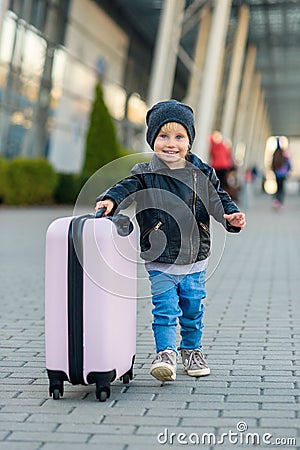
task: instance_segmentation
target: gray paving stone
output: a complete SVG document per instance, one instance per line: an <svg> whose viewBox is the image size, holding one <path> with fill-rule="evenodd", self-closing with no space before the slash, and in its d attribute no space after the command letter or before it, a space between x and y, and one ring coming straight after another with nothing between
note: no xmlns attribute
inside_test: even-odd
<svg viewBox="0 0 300 450"><path fill-rule="evenodd" d="M220 414L224 407L224 404L214 403L211 403L207 404L203 404L201 410L199 407L199 412L201 418L204 417L209 417L211 418L220 417ZM195 409L188 409L184 410L181 410L179 414L175 416L180 420L186 417L190 417L194 418L196 413L197 414L199 413L195 411ZM156 417L160 419L162 424L164 421L165 416L162 416L162 412L160 411L151 410L149 409L146 413L146 417Z"/></svg>
<svg viewBox="0 0 300 450"><path fill-rule="evenodd" d="M210 428L212 425L217 428L225 426L231 427L233 423L232 418L228 417L220 417L213 420L213 422L210 418L206 418L200 417L202 418L185 418L181 421L180 426L184 428L185 427L193 427L196 431L198 427L205 428ZM247 425L255 427L257 422L256 418L252 417L247 420Z"/></svg>
<svg viewBox="0 0 300 450"><path fill-rule="evenodd" d="M140 435L135 434L130 436L114 435L110 434L104 435L106 434L99 435L99 434L92 436L88 443L91 444L95 444L99 447L105 449L107 444L112 445L117 445L123 444L125 450L128 444L139 445L141 449L143 449L143 445L148 443L151 445L155 445L157 442L157 435L162 429L155 430L154 428L150 430L147 427L147 433Z"/></svg>
<svg viewBox="0 0 300 450"><path fill-rule="evenodd" d="M81 427L77 424L65 423L60 425L55 431L58 433L66 434L70 433L75 434L82 434L86 435L87 434L91 435L102 434L112 434L110 435L118 434L122 436L135 434L136 430L139 427L135 424L120 424L122 423L114 424L108 424L104 423L98 424L85 424Z"/></svg>
<svg viewBox="0 0 300 450"><path fill-rule="evenodd" d="M286 418L288 417L277 418L271 417L273 418L267 418L265 417L260 419L260 426L263 427L270 427L275 428L273 427L280 428L292 428L299 429L300 427L300 418Z"/></svg>
<svg viewBox="0 0 300 450"><path fill-rule="evenodd" d="M8 436L11 433L8 430L10 429L6 428L8 429L3 429L3 432L2 430L1 423L0 426L0 442L5 440Z"/></svg>
<svg viewBox="0 0 300 450"><path fill-rule="evenodd" d="M285 410L300 411L300 404L298 403L293 403L295 404L277 402L274 406L274 403L262 403L262 409L269 410L274 410L275 408L278 410Z"/></svg>
<svg viewBox="0 0 300 450"><path fill-rule="evenodd" d="M66 415L62 414L54 414L49 413L45 414L36 415L38 414L33 414L27 419L26 423L33 423L36 429L40 427L38 426L45 423L54 424L58 425L63 423L80 424L100 424L103 420L105 416L92 414L84 414L80 413L71 415L71 414Z"/></svg>
<svg viewBox="0 0 300 450"><path fill-rule="evenodd" d="M17 442L1 441L1 450L40 450L41 446L41 442L40 441L34 442L33 441L29 443L22 440L21 442ZM56 450L62 450L64 449L60 448L56 447Z"/></svg>
<svg viewBox="0 0 300 450"><path fill-rule="evenodd" d="M166 428L168 429L169 436L172 433L176 433L177 435L180 433L184 433L188 434L193 433L195 432L200 434L205 433L213 432L214 430L215 429L211 425L206 427L201 425L202 426L185 426L181 425L177 427L166 427L164 425L160 426L155 426L151 427L149 426L141 428L138 429L136 434L139 436L142 435L152 436L154 438L152 442L156 442L156 441L158 434L163 433L165 429Z"/></svg>
<svg viewBox="0 0 300 450"><path fill-rule="evenodd" d="M178 432L225 432L236 427L237 421L246 420L250 430L295 436L299 434L300 406L299 400L300 384L300 338L299 301L300 279L298 273L300 246L299 237L300 199L296 197L288 198L284 214L275 217L271 210L269 197L260 197L253 209L248 212L248 228L238 236L227 235L225 250L219 268L208 281L204 335L205 352L212 370L210 377L199 379L187 378L179 365L177 382L162 385L149 375L149 368L155 353L151 325L151 301L147 298L138 300L138 326L137 351L134 380L127 388L117 382L113 384L111 397L105 404L95 401L94 387L78 387L65 384L65 395L58 403L48 397L48 382L45 370L43 290L44 278L44 239L47 226L54 217L69 215L71 210L51 208L8 209L0 208L0 234L2 255L0 271L1 288L4 295L0 312L0 399L0 448L4 450L84 450L91 449L132 450L163 448L157 441L157 435L165 426ZM139 292L146 292L147 287L140 285ZM283 233L287 222L290 233ZM171 448L183 448L178 444L174 443ZM232 446L223 445L224 450L230 450Z"/></svg>
<svg viewBox="0 0 300 450"><path fill-rule="evenodd" d="M123 415L135 417L144 416L147 410L145 407L137 408L135 410L131 409L126 406L123 407L117 404L117 401L113 406L109 407L105 407L104 408L102 404L100 409L98 402L95 409L91 403L82 407L78 405L69 415L73 417L78 417L88 415L96 417L104 415L118 415L122 416Z"/></svg>
<svg viewBox="0 0 300 450"><path fill-rule="evenodd" d="M175 408L179 410L181 409L185 409L187 405L187 401L176 401L176 399L172 397L172 398L167 401L163 400L160 401L159 399L151 402L146 402L133 400L121 399L123 400L118 400L118 405L123 408L127 406L129 409L140 408L141 408L142 405L144 408L155 408L159 410L161 409L166 410L173 409Z"/></svg>
<svg viewBox="0 0 300 450"><path fill-rule="evenodd" d="M244 383L240 381L234 381L230 382L230 388L240 388L247 387L251 388L268 389L266 388L273 389L292 389L294 388L294 384L293 382L287 383L282 383L274 381L274 382L261 381L259 382L250 382Z"/></svg>
<svg viewBox="0 0 300 450"><path fill-rule="evenodd" d="M289 389L282 388L280 389L279 387L275 387L276 392L278 396L287 396L285 395L292 396L300 396L300 389L293 388ZM264 391L264 395L272 395L274 392L274 388L265 388Z"/></svg>
<svg viewBox="0 0 300 450"><path fill-rule="evenodd" d="M209 389L201 386L202 387L196 387L195 390L194 395L199 394L203 394L207 393L208 395L212 394L217 395L215 394L230 395L234 394L237 395L259 395L260 391L259 387L251 387L247 386L241 387L235 387L231 386L224 389L224 387L220 388L217 388L213 387Z"/></svg>
<svg viewBox="0 0 300 450"><path fill-rule="evenodd" d="M11 435L6 439L9 441L22 441L26 442L30 441L51 442L56 442L60 443L69 442L75 442L73 443L81 442L85 443L91 436L87 433L79 433L81 432L73 433L61 433L56 431L51 433L51 432L46 433L38 431L33 432L31 431L26 432L20 431L13 431Z"/></svg>
<svg viewBox="0 0 300 450"><path fill-rule="evenodd" d="M172 416L162 416L164 415L156 416L152 416L146 415L142 417L134 417L134 424L140 427L142 425L161 425L163 422L165 426L175 426L179 424L180 418ZM104 419L102 423L104 425L108 424L112 425L113 424L122 424L120 425L127 424L132 425L133 421L132 416L111 416L107 415Z"/></svg>
<svg viewBox="0 0 300 450"><path fill-rule="evenodd" d="M3 411L1 408L0 415L0 422L4 421L13 422L24 422L29 416L29 414L27 412L23 413L7 412L3 412Z"/></svg>
<svg viewBox="0 0 300 450"><path fill-rule="evenodd" d="M35 432L38 427L39 432L54 432L58 426L57 422L50 423L52 422L39 423L38 426L34 423L30 423L27 419L25 422L21 422L3 421L0 422L0 430L2 431L6 431L4 430L11 432L11 433L15 431L30 431Z"/></svg>
<svg viewBox="0 0 300 450"><path fill-rule="evenodd" d="M78 444L74 443L70 444L66 443L59 445L56 443L47 443L43 445L42 450L103 450L101 449L106 450L106 449L113 450L126 450L128 447L122 443L116 444L106 442L104 447L103 445L103 447L98 444L93 444L89 443L85 444L82 443Z"/></svg>
<svg viewBox="0 0 300 450"><path fill-rule="evenodd" d="M239 411L239 414L241 418L247 418L249 417L259 419L266 417L269 418L295 418L295 411L288 409L290 410L279 410L272 408L274 409L265 410L267 409L251 410L243 409ZM236 417L236 410L232 410L224 409L222 412L222 417ZM249 405L243 405L246 409Z"/></svg>
<svg viewBox="0 0 300 450"><path fill-rule="evenodd" d="M240 396L234 395L228 396L227 401L228 402L241 402L246 403L250 402L267 403L273 403L277 404L280 400L280 403L287 403L291 405L291 404L295 403L295 397L291 396L282 396L279 400L278 396L275 390L274 395L259 395L261 396L253 395L238 395Z"/></svg>
<svg viewBox="0 0 300 450"><path fill-rule="evenodd" d="M126 393L126 395L131 391L138 393L141 392L145 392L149 393L153 395L154 390L157 386L157 382L153 379L153 383L151 379L149 379L149 375L147 376L148 382L143 381L139 381L135 379L131 382ZM172 383L165 384L161 386L160 392L166 391L171 394L174 393L183 393L188 394L192 393L194 388L194 384L195 380L191 380L191 384L188 385L184 384L175 383L171 384ZM217 387L219 383L217 382L212 382L212 385ZM220 383L225 387L226 383ZM206 382L205 385L210 386Z"/></svg>
<svg viewBox="0 0 300 450"><path fill-rule="evenodd" d="M265 374L264 376L263 374L263 380L267 382L272 382L276 383L277 382L281 383L284 381L288 383L295 382L295 381L297 378L297 374L289 374L282 376L277 376Z"/></svg>

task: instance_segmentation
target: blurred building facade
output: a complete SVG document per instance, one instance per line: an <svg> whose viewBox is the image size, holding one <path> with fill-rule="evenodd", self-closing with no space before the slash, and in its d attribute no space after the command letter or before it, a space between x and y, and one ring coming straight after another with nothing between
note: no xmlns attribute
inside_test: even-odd
<svg viewBox="0 0 300 450"><path fill-rule="evenodd" d="M256 69L257 47L249 41L250 0L243 2L235 0L167 0L150 2L155 21L143 15L143 22L134 28L112 0L0 0L0 156L7 158L18 156L30 157L43 156L49 159L57 171L68 173L80 172L83 163L86 132L96 84L100 76L107 106L116 123L121 143L134 151L143 151L145 112L154 102L172 97L187 102L194 107L197 131L194 149L204 160L209 160L207 136L216 128L231 141L237 164L245 168L255 166L263 170L265 144L272 131L260 72ZM124 3L127 8L138 4L131 0ZM141 0L139 6L149 4Z"/></svg>
<svg viewBox="0 0 300 450"><path fill-rule="evenodd" d="M144 118L145 105L137 94L132 93L129 100L123 87L124 73L127 62L129 41L125 33L95 2L88 0L10 0L1 2L0 51L0 155L6 158L17 156L29 157L46 156L59 172L79 172L83 162L85 138L96 82L100 76L104 86L105 98L112 115L118 124L124 117L125 105L129 111L133 126L140 131Z"/></svg>

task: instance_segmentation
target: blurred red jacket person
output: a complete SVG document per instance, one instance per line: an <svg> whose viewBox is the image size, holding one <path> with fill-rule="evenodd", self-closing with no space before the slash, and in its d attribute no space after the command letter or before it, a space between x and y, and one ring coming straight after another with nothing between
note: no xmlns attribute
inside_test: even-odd
<svg viewBox="0 0 300 450"><path fill-rule="evenodd" d="M226 170L226 171L230 170L233 166L233 162L230 148L223 142L222 136L220 132L216 131L209 137L210 147L210 162L212 166L217 172L221 170Z"/></svg>

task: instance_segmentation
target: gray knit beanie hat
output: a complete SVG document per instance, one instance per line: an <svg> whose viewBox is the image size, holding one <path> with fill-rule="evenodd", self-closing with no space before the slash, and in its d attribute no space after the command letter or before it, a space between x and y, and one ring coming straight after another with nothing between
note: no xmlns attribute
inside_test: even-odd
<svg viewBox="0 0 300 450"><path fill-rule="evenodd" d="M147 112L146 119L146 123L148 127L146 135L146 139L151 148L153 149L155 140L162 126L169 122L177 122L184 126L188 134L190 147L192 146L195 137L194 116L192 108L185 104L174 100L170 100L166 101L163 101L156 104Z"/></svg>

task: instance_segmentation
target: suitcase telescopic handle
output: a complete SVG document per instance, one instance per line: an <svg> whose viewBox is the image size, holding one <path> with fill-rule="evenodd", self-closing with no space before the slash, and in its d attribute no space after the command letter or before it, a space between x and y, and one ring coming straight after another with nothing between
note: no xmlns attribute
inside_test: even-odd
<svg viewBox="0 0 300 450"><path fill-rule="evenodd" d="M106 210L106 208L104 207L102 208L101 208L95 212L95 217L97 218L101 218L104 214Z"/></svg>
<svg viewBox="0 0 300 450"><path fill-rule="evenodd" d="M129 217L122 214L118 214L112 217L108 217L114 224L116 227L117 231L119 235L124 237L129 235L133 230L134 228L132 223ZM105 206L104 208L101 208L95 212L95 218L102 218L106 210Z"/></svg>

